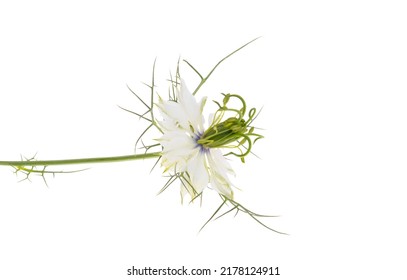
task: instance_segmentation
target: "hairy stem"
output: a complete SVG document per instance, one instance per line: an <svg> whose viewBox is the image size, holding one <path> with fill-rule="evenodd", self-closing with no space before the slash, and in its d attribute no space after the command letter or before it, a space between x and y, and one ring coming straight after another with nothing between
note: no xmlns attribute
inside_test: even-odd
<svg viewBox="0 0 407 280"><path fill-rule="evenodd" d="M14 161L0 161L0 165L7 166L44 166L65 165L82 164L103 163L120 162L137 160L151 158L156 158L161 156L161 152L154 152L156 153L136 154L120 156L107 157L85 158L72 159L52 160L36 160Z"/></svg>

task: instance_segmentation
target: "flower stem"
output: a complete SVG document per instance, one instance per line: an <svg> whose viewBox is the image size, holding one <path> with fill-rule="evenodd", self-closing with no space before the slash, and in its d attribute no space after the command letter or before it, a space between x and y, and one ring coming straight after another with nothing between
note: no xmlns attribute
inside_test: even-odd
<svg viewBox="0 0 407 280"><path fill-rule="evenodd" d="M156 158L161 156L160 151L155 153L138 154L119 156L107 157L85 158L72 159L52 160L35 160L13 161L0 161L0 165L5 166L43 166L64 165L81 164L102 163L119 162L137 160L151 158Z"/></svg>

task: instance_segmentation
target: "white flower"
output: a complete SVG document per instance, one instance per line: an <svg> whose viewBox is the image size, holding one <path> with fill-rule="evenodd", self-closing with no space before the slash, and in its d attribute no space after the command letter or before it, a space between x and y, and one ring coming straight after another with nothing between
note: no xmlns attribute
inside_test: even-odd
<svg viewBox="0 0 407 280"><path fill-rule="evenodd" d="M161 113L163 120L158 123L163 133L162 137L158 139L163 148L161 164L165 168L164 172L170 171L173 174L178 174L181 181L181 194L189 193L192 199L199 195L210 184L212 189L216 190L220 194L232 200L233 198L232 184L228 177L228 174L235 174L219 148L206 148L197 142L204 133L204 119L202 112L207 98L203 98L198 103L195 98L188 90L183 80L181 80L181 84L177 89L177 100L163 101L161 97L157 106Z"/></svg>

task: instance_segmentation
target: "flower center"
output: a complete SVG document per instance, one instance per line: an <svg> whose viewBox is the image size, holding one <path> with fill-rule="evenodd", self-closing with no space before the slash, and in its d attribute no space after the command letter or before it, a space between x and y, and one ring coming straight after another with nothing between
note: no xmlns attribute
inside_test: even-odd
<svg viewBox="0 0 407 280"><path fill-rule="evenodd" d="M244 157L249 154L253 144L259 139L263 137L262 136L254 132L254 127L250 125L256 116L256 109L254 108L250 109L246 117L246 104L244 100L241 96L234 94L224 94L223 105L217 102L215 102L219 107L214 116L212 123L209 128L202 133L195 134L195 139L197 146L199 146L202 152L207 152L212 148L227 148L231 151L225 155L234 155L240 158L244 163ZM240 108L228 107L227 104L233 98L239 100L242 104ZM235 153L235 148L238 152Z"/></svg>
<svg viewBox="0 0 407 280"><path fill-rule="evenodd" d="M202 132L197 132L199 133L195 133L193 138L196 144L196 147L199 147L201 153L207 153L209 151L209 147L206 147L200 143L201 138L203 134Z"/></svg>
<svg viewBox="0 0 407 280"><path fill-rule="evenodd" d="M230 144L234 142L239 141L247 131L247 124L243 119L239 119L235 117L231 117L226 120L222 122L215 124L211 126L201 135L196 143L207 149L212 148L219 148L226 147Z"/></svg>

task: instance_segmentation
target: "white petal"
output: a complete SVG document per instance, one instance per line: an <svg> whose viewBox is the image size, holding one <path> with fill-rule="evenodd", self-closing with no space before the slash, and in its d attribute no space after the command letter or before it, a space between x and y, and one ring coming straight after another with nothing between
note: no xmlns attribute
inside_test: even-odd
<svg viewBox="0 0 407 280"><path fill-rule="evenodd" d="M178 173L179 172L185 171L187 162L194 154L197 149L195 141L190 136L186 134L182 131L172 131L166 133L158 140L163 148L163 152L161 164L165 167L166 171L173 168L176 168Z"/></svg>
<svg viewBox="0 0 407 280"><path fill-rule="evenodd" d="M198 148L195 155L188 161L187 170L188 173L191 179L192 186L198 195L199 194L203 191L203 189L208 185L209 181L209 177L208 170L206 163L205 155L201 153L199 148Z"/></svg>
<svg viewBox="0 0 407 280"><path fill-rule="evenodd" d="M212 188L216 190L219 194L223 194L226 197L230 199L233 199L233 190L231 189L231 185L226 181L224 181L222 177L214 176L212 176L211 179L211 184Z"/></svg>
<svg viewBox="0 0 407 280"><path fill-rule="evenodd" d="M225 157L223 155L220 149L211 149L208 157L210 166L212 168L218 173L222 176L227 177L227 174L235 175L235 174L229 163Z"/></svg>
<svg viewBox="0 0 407 280"><path fill-rule="evenodd" d="M211 171L211 185L218 193L222 194L231 199L233 198L232 184L228 177L228 174L235 174L227 161L220 151L221 150L215 149L211 149L208 158L209 167Z"/></svg>
<svg viewBox="0 0 407 280"><path fill-rule="evenodd" d="M202 115L202 110L206 100L204 97L200 102L197 102L195 98L189 91L184 81L181 79L181 84L177 91L177 102L173 101L164 101L160 99L157 105L161 112L164 118L164 121L173 123L174 125L182 127L183 130L194 133L201 132L203 131L203 123L204 119ZM190 130L192 126L193 131Z"/></svg>
<svg viewBox="0 0 407 280"><path fill-rule="evenodd" d="M206 97L200 100L202 101L197 102L195 97L191 94L186 85L184 80L182 78L181 80L181 84L179 92L179 100L178 98L179 103L183 106L185 111L187 115L187 119L193 127L199 129L201 132L203 128L203 118L202 113L203 105L204 105L206 101Z"/></svg>

